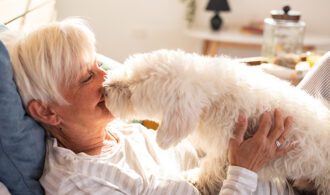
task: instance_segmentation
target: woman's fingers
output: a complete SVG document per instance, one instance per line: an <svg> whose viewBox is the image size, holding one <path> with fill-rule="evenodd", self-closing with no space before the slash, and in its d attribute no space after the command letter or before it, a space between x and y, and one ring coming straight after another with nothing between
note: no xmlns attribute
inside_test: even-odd
<svg viewBox="0 0 330 195"><path fill-rule="evenodd" d="M298 146L298 142L295 141L288 144L285 144L284 146L277 149L276 151L275 158L276 158L280 157L284 155Z"/></svg>
<svg viewBox="0 0 330 195"><path fill-rule="evenodd" d="M255 132L255 136L259 138L266 137L267 137L268 134L272 124L271 116L270 112L267 112L267 111L263 113L260 118L259 123L259 127L256 133Z"/></svg>
<svg viewBox="0 0 330 195"><path fill-rule="evenodd" d="M231 139L233 139L239 144L243 142L245 132L247 131L247 119L244 113L240 113L238 118L238 122L236 123L236 127L233 133L233 138Z"/></svg>
<svg viewBox="0 0 330 195"><path fill-rule="evenodd" d="M292 118L288 117L284 120L277 109L274 114L274 121L272 121L271 113L267 112L263 113L259 121L259 126L254 136L245 140L244 139L244 135L247 129L247 121L245 115L240 115L238 122L234 131L234 137L229 141L228 156L228 160L231 165L240 166L251 170L256 172L260 170L265 164L275 159L284 155L291 150L296 147L296 144L284 144L279 147L275 146L275 141L281 137L285 139L292 123ZM272 130L272 122L274 123L274 127Z"/></svg>
<svg viewBox="0 0 330 195"><path fill-rule="evenodd" d="M269 141L275 143L279 138L283 133L285 129L284 128L284 124L282 115L278 109L275 109L274 114L274 127L269 133L268 138L271 140Z"/></svg>
<svg viewBox="0 0 330 195"><path fill-rule="evenodd" d="M277 110L275 110L275 120L275 126L270 135L269 139L270 143L275 142L276 148L275 159L284 155L288 152L294 149L298 144L298 142L287 142L286 138L291 129L291 127L293 123L293 118L290 116L285 118L284 122L281 113Z"/></svg>
<svg viewBox="0 0 330 195"><path fill-rule="evenodd" d="M284 130L283 132L277 140L282 144L286 144L287 139L286 141L287 136L291 129L291 127L293 123L293 118L289 116L289 117L286 118L284 122Z"/></svg>
<svg viewBox="0 0 330 195"><path fill-rule="evenodd" d="M283 118L281 112L277 109L275 109L274 114L273 128L271 128L272 121L271 116L269 112L266 112L263 114L259 123L259 128L257 132L256 133L256 138L259 139L264 139L268 141L264 142L268 144L271 146L269 152L273 153L274 151L274 155L273 158L277 158L284 155L288 152L295 148L298 144L294 142L293 143L289 143L286 139L289 132L293 123L293 119L291 116L287 117L283 120Z"/></svg>

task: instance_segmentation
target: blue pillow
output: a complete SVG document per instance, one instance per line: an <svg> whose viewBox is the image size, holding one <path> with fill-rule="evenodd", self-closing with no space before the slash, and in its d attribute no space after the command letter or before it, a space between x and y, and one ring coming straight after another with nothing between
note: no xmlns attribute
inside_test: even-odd
<svg viewBox="0 0 330 195"><path fill-rule="evenodd" d="M12 194L22 194L26 195L31 194L44 194L43 190L38 180L42 174L45 154L45 133L42 127L26 114L21 100L16 88L15 81L14 83L11 63L6 48L0 40L0 181L6 185L6 186Z"/></svg>

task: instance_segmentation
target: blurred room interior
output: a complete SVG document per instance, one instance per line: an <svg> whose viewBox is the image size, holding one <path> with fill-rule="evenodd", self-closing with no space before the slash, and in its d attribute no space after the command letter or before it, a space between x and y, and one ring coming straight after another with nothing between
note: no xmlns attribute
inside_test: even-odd
<svg viewBox="0 0 330 195"><path fill-rule="evenodd" d="M100 0L96 1L84 0L1 0L0 4L1 10L0 23L5 24L9 29L20 30L28 30L54 20L60 20L70 17L80 17L87 20L96 35L98 52L119 62L123 62L126 58L135 53L147 52L159 49L180 49L185 51L214 56L219 55L227 55L234 58L244 59L248 58L249 62L256 57L257 64L262 63L263 58L262 50L265 43L265 18L272 18L271 10L281 10L284 6L289 5L291 9L288 14L295 15L294 9L299 13L298 21L293 21L294 25L303 25L300 40L296 39L296 29L292 28L292 21L285 21L288 25L281 35L271 34L267 37L283 39L283 33L293 38L295 42L289 44L303 44L298 52L304 56L299 56L299 60L277 59L278 64L290 62L286 67L295 68L292 64L296 65L300 59L306 60L312 65L317 57L330 50L330 25L326 22L330 15L329 11L330 1L326 0L317 0L313 1L303 0L242 0L238 1L228 0L164 0L150 1L142 0L138 1L132 0ZM213 29L211 24L216 12L221 18L221 25ZM297 68L306 70L306 64ZM284 30L274 26L269 27L278 30ZM270 45L278 50L279 45ZM292 73L284 73L292 77ZM218 18L214 23L219 23ZM305 55L310 55L308 60Z"/></svg>
<svg viewBox="0 0 330 195"><path fill-rule="evenodd" d="M190 52L203 53L203 44L206 39L216 39L222 35L224 40L239 42L247 41L253 45L262 39L262 34L258 30L247 32L242 30L254 24L262 24L264 19L270 16L270 10L281 9L285 5L290 5L293 10L298 10L301 14L301 20L306 23L305 38L309 45L314 46L318 50L330 50L330 27L326 21L330 16L328 9L330 5L330 0L317 0L313 1L303 0L242 0L238 1L228 0L230 11L221 12L223 23L220 31L213 31L210 26L210 18L215 14L206 9L208 0L159 0L155 1L113 0L100 0L96 1L84 0L18 0L2 1L1 3L1 23L9 23L8 27L19 29L24 24L25 28L42 24L56 19L60 20L68 17L77 16L86 19L94 30L98 42L97 47L99 52L116 60L122 61L131 54L150 51L163 48L170 49L180 49ZM224 54L234 57L249 57L261 55L260 47L246 47L237 44L228 45L224 44L216 49L216 54ZM237 33L250 34L251 38L245 39L236 34ZM11 21L20 15L24 17Z"/></svg>

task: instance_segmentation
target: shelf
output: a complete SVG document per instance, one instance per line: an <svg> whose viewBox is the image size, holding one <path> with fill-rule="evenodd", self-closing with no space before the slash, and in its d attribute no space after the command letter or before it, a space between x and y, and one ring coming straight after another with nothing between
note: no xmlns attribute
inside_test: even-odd
<svg viewBox="0 0 330 195"><path fill-rule="evenodd" d="M237 48L256 49L260 50L263 40L263 35L256 35L242 32L238 29L222 29L221 31L215 32L210 30L194 28L195 29L189 29L185 31L185 34L189 36L203 41L203 49L202 53L206 55L216 55L219 48ZM304 40L304 50L313 50L319 47L326 46L330 46L330 36L311 34L306 34Z"/></svg>

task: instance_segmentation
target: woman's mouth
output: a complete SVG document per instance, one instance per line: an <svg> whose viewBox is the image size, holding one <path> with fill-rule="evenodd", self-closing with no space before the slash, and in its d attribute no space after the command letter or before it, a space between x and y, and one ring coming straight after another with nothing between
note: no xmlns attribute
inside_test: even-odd
<svg viewBox="0 0 330 195"><path fill-rule="evenodd" d="M102 95L97 105L101 107L105 107L105 100L103 95Z"/></svg>
<svg viewBox="0 0 330 195"><path fill-rule="evenodd" d="M104 105L105 103L104 98L101 98L101 99L97 105Z"/></svg>

